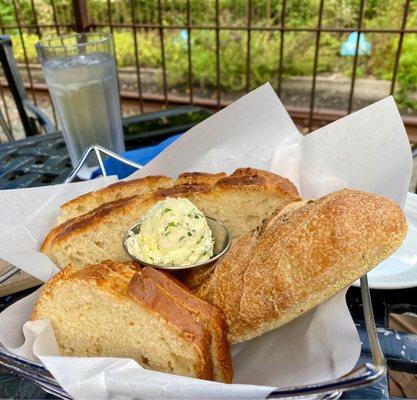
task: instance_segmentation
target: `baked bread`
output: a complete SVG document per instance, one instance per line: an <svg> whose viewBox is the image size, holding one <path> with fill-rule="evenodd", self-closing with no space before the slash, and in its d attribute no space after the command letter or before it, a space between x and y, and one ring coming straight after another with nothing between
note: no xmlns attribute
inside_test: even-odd
<svg viewBox="0 0 417 400"><path fill-rule="evenodd" d="M168 187L173 186L174 182L171 178L164 176L150 176L142 178L128 181L120 181L99 190L82 195L65 203L60 208L62 213L58 218L58 225L68 220L84 214L106 203L135 195L145 198L149 197L157 190Z"/></svg>
<svg viewBox="0 0 417 400"><path fill-rule="evenodd" d="M129 259L123 248L122 239L126 231L151 207L159 201L169 197L186 197L206 215L217 219L225 224L233 237L237 237L254 229L277 209L299 199L298 193L294 185L286 179L269 172L247 168L236 170L232 175L219 179L218 174L188 174L188 177L180 176L179 180L192 179L191 184L181 184L155 192L151 197L144 199L139 196L134 196L105 204L86 214L69 221L51 230L40 249L60 268L70 263L80 266L97 263L107 259L119 261L128 261ZM207 184L199 184L205 179Z"/></svg>
<svg viewBox="0 0 417 400"><path fill-rule="evenodd" d="M102 215L108 210L118 207L127 202L133 197L135 192L140 192L136 199L138 201L146 199L153 193L157 192L163 187L172 187L174 183L173 179L162 176L151 176L129 181L121 181L105 188L82 195L66 203L61 206L62 215L58 217L57 225L50 231L44 241L42 248L47 249L51 246L55 237L65 230L71 229L71 226L79 226L84 220L87 222L92 218ZM216 173L212 174L208 173L191 172L181 174L175 182L177 187L182 185L211 187L220 179L228 175L224 173Z"/></svg>
<svg viewBox="0 0 417 400"><path fill-rule="evenodd" d="M276 213L256 231L236 239L228 253L218 261L212 273L196 291L196 295L216 306L224 312L229 326L229 339L231 343L238 343L260 335L284 324L328 299L363 275L393 253L401 244L406 234L407 224L404 214L398 205L383 197L359 191L345 189L313 201L293 203Z"/></svg>
<svg viewBox="0 0 417 400"><path fill-rule="evenodd" d="M58 218L58 225L95 209L106 203L137 195L144 199L151 196L152 194L161 189L171 187L175 185L214 185L218 180L227 176L224 172L214 174L195 172L187 172L180 175L176 181L166 176L149 176L133 180L125 181L120 181L99 190L90 192L73 199L63 204L60 208L62 213Z"/></svg>
<svg viewBox="0 0 417 400"><path fill-rule="evenodd" d="M193 295L189 290L178 281L170 275L161 271L148 267L144 267L142 271L142 275L149 278L168 296L173 300L194 314L199 319L203 320L211 334L211 353L215 380L220 382L231 383L233 376L232 362L231 358L230 347L227 338L227 324L223 314L215 307Z"/></svg>
<svg viewBox="0 0 417 400"><path fill-rule="evenodd" d="M227 330L224 318L219 310L196 297L172 278L159 271L148 268L142 269L135 263L119 263L108 261L101 264L89 266L83 269L67 266L45 285L32 313L32 320L43 319L50 320L62 354L70 356L101 356L134 358L144 368L187 376L230 383L232 379L232 369L229 346L226 338Z"/></svg>

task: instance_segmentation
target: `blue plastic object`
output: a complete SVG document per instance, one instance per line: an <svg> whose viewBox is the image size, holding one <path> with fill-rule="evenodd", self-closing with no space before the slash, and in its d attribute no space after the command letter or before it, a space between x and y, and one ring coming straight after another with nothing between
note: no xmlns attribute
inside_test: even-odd
<svg viewBox="0 0 417 400"><path fill-rule="evenodd" d="M341 45L340 52L340 56L354 56L356 51L356 45L358 37L358 32L352 32L348 37L348 39ZM364 33L360 33L359 38L359 44L358 55L371 55L372 45L366 41Z"/></svg>
<svg viewBox="0 0 417 400"><path fill-rule="evenodd" d="M183 41L187 41L188 39L188 31L186 29L182 29L180 32L180 36Z"/></svg>
<svg viewBox="0 0 417 400"><path fill-rule="evenodd" d="M181 47L185 48L187 47L188 35L188 31L185 29L180 30L180 31L178 36L172 39L173 43L177 43L181 45Z"/></svg>
<svg viewBox="0 0 417 400"><path fill-rule="evenodd" d="M126 152L121 154L124 157L128 159L136 162L140 164L144 165L150 161L154 158L167 147L183 134L178 134L168 138L161 142L156 145L149 146L145 146L138 149ZM107 158L104 163L105 168L108 175L117 175L119 179L123 179L133 173L136 169L123 164L112 158ZM96 169L92 174L91 178L95 178L101 175L100 169Z"/></svg>

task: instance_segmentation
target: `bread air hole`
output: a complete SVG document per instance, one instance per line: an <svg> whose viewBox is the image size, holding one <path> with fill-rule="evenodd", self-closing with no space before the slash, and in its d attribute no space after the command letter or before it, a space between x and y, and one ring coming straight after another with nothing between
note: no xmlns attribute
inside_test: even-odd
<svg viewBox="0 0 417 400"><path fill-rule="evenodd" d="M51 301L43 302L39 310L38 319L48 318L52 323L62 355L79 356L83 357L94 356L122 357L135 359L145 368L188 376L195 376L197 372L194 367L199 361L199 355L175 329L163 322L146 308L138 307L138 303L129 299L115 301L114 297L89 282L71 281L66 282L55 289ZM159 339L154 341L149 337L155 337ZM128 328L121 329L121 325Z"/></svg>

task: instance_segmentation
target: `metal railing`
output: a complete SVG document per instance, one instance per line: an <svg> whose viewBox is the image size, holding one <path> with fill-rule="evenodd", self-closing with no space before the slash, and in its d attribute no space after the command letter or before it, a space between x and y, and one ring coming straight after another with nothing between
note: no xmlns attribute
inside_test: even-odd
<svg viewBox="0 0 417 400"><path fill-rule="evenodd" d="M350 27L324 26L323 19L326 1L322 0L318 2L316 26L292 26L287 24L287 12L289 0L266 1L266 5L279 4L279 14L276 19L278 23L270 25L257 23L254 19L254 12L257 0L246 0L245 15L242 23L224 23L221 19L220 0L206 0L207 8L213 11L213 21L193 23L192 0L180 0L176 2L184 8L183 18L167 18L166 1L155 0L152 12L153 17L146 20L138 18L142 5L141 0L115 1L107 0L105 16L92 16L91 0L73 0L71 4L72 12L65 20L60 20L57 10L57 0L49 0L52 13L52 23L40 23L35 0L11 0L15 17L15 23L7 24L0 19L0 32L9 34L13 29L19 34L28 78L27 86L31 92L35 105L37 90L47 91L44 84L34 83L28 61L26 45L22 33L26 31L33 31L41 38L45 30L59 34L74 30L80 31L103 30L131 32L134 46L134 63L137 90L120 90L121 98L127 100L138 100L139 110L143 112L145 103L151 103L159 107L181 104L192 104L219 109L231 103L230 97L225 98L222 94L221 85L223 74L221 66L221 32L226 31L235 31L246 35L246 54L241 54L245 59L244 91L248 91L252 88L253 72L252 43L254 32L275 32L279 37L279 49L276 59L277 73L273 83L279 96L282 94L286 60L285 61L286 36L288 32L311 33L314 44L314 53L312 64L308 106L298 107L288 107L289 113L310 132L314 126L322 125L349 113L354 109L355 87L358 75L360 33L384 34L399 35L392 62L392 76L389 88L389 94L395 94L398 78L398 74L405 35L417 34L417 30L414 26L406 27L410 11L410 0L399 1L395 3L401 16L401 22L399 28L385 27L366 28L365 23L366 0L359 0L357 20ZM354 54L351 61L350 86L346 109L318 109L317 104L317 78L319 73L320 47L323 34L349 33L358 32ZM214 34L215 81L214 96L207 98L196 95L195 74L193 63L193 34L197 31L207 31ZM167 76L170 72L167 60L166 39L167 31L184 30L187 34L186 42L187 72L187 94L179 95L170 91ZM138 44L144 31L156 31L159 37L160 67L162 74L162 90L145 93L143 89L143 71ZM407 116L404 120L410 133L417 135L417 117ZM29 3L32 15L29 21L23 21L21 8L24 2ZM3 102L5 118L10 124L9 111L4 101L4 88L0 88L0 98ZM115 19L113 11L123 3L125 17Z"/></svg>

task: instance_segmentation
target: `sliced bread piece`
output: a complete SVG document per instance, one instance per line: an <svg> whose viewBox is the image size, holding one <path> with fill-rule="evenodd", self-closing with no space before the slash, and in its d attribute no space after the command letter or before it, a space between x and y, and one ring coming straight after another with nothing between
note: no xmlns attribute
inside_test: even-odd
<svg viewBox="0 0 417 400"><path fill-rule="evenodd" d="M232 383L233 374L232 363L229 344L227 338L227 326L226 321L221 311L192 294L189 290L178 281L170 275L161 271L149 267L145 267L142 271L142 276L148 277L154 281L162 291L174 301L186 308L204 321L211 333L212 338L211 345L211 351L215 380L227 383Z"/></svg>
<svg viewBox="0 0 417 400"><path fill-rule="evenodd" d="M42 248L49 248L52 244L54 240L60 233L72 228L73 227L80 227L85 220L88 223L91 219L93 217L97 218L97 216L105 214L106 210L110 210L114 208L122 205L129 202L133 196L131 197L124 198L103 204L93 210L79 216L75 218L69 219L51 229L51 230L46 237L43 243Z"/></svg>
<svg viewBox="0 0 417 400"><path fill-rule="evenodd" d="M254 229L277 209L300 199L297 190L288 180L268 172L248 168L238 170L230 176L217 181L215 185L178 185L174 187L160 190L150 197L144 200L137 196L111 203L84 216L71 220L64 228L57 227L55 231L49 235L40 250L47 255L61 268L69 263L81 266L91 263L97 263L107 259L119 261L128 261L129 259L123 248L122 241L123 235L133 224L137 222L148 209L159 201L169 197L182 197L187 198L197 206L205 215L217 219L225 224L233 237L237 237Z"/></svg>
<svg viewBox="0 0 417 400"><path fill-rule="evenodd" d="M145 198L149 197L156 191L160 189L172 186L174 182L171 178L164 176L150 176L128 181L120 181L99 190L88 193L71 200L65 203L60 207L62 215L58 217L58 225L68 220L84 214L106 203L136 195Z"/></svg>
<svg viewBox="0 0 417 400"><path fill-rule="evenodd" d="M215 218L225 224L233 237L237 237L256 228L277 209L281 208L291 202L300 200L298 192L294 185L287 179L269 172L250 168L242 168L236 170L233 174L217 181L208 191L205 186L196 186L187 194L187 186L178 186L161 190L157 193L169 197L186 197L192 202L207 216Z"/></svg>
<svg viewBox="0 0 417 400"><path fill-rule="evenodd" d="M104 356L133 358L144 367L149 369L204 379L214 380L214 376L211 352L211 335L206 326L206 322L194 312L189 311L161 290L162 285L148 276L143 276L134 263L106 262L80 270L69 265L48 282L44 287L32 315L32 320L45 319L51 321L62 355L75 356Z"/></svg>
<svg viewBox="0 0 417 400"><path fill-rule="evenodd" d="M61 206L62 215L58 217L57 225L49 232L44 242L44 247L48 247L57 234L63 231L74 223L79 225L80 221L87 220L91 216L98 214L102 214L104 210L113 208L115 206L120 205L129 200L133 195L137 194L139 200L143 200L149 197L153 194L152 185L155 185L155 193L162 189L173 185L174 181L169 178L161 176L149 176L149 177L128 181L121 181L100 190L96 191L80 196ZM219 180L227 175L224 173L216 173L212 174L208 173L193 172L181 174L175 182L178 185L192 185L196 186L204 185L208 187L213 185ZM74 217L77 213L81 213L78 216ZM117 198L117 200L109 200L113 198ZM88 212L83 212L88 209Z"/></svg>
<svg viewBox="0 0 417 400"><path fill-rule="evenodd" d="M345 189L313 201L293 203L276 213L258 230L237 239L227 254L217 262L212 274L194 293L224 311L229 328L229 339L232 344L245 341L283 325L328 299L363 275L394 252L401 244L407 232L407 223L401 208L392 201L376 195L355 190Z"/></svg>
<svg viewBox="0 0 417 400"><path fill-rule="evenodd" d="M151 196L152 194L161 189L171 187L175 185L201 185L212 186L219 180L227 176L224 172L216 173L186 172L180 175L176 181L166 176L149 176L142 178L131 180L123 180L96 191L90 192L64 203L60 208L62 213L58 218L57 223L58 225L71 219L87 213L106 203L137 195L144 199Z"/></svg>

